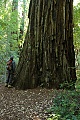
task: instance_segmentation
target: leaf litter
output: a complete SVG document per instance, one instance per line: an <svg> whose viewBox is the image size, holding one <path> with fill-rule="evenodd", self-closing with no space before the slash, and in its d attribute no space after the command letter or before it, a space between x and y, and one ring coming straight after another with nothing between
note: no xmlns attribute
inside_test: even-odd
<svg viewBox="0 0 80 120"><path fill-rule="evenodd" d="M56 94L55 90L51 89L45 89L39 88L33 89L21 90L17 90L14 88L8 88L3 85L4 84L0 84L0 120L46 120L48 116L48 114L46 110L50 108L52 106L53 102L52 102L55 97L55 92Z"/></svg>

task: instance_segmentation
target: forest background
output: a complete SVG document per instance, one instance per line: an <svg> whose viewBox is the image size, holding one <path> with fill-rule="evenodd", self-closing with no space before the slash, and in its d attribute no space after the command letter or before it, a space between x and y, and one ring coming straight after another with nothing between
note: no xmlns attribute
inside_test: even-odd
<svg viewBox="0 0 80 120"><path fill-rule="evenodd" d="M28 26L28 12L30 0L1 0L0 3L0 81L3 82L5 81L6 77L6 63L10 56L14 56L14 58L16 62L16 66L17 66L20 52L23 46L24 41L25 39ZM74 39L75 55L75 63L77 71L78 74L77 74L79 77L79 72L78 72L80 68L80 19L79 15L80 11L80 3L77 4L74 4L73 9L74 9L73 14L74 23L73 32ZM73 2L75 3L75 1Z"/></svg>

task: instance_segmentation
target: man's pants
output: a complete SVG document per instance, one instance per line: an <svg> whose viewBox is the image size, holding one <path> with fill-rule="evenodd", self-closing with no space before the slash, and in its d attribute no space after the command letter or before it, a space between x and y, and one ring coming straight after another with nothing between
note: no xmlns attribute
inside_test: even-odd
<svg viewBox="0 0 80 120"><path fill-rule="evenodd" d="M13 73L10 71L8 71L8 73L6 83L10 85L12 84L13 78Z"/></svg>

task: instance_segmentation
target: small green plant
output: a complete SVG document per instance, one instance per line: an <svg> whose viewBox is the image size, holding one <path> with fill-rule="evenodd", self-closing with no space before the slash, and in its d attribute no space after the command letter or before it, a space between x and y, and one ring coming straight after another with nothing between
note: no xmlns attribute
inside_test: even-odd
<svg viewBox="0 0 80 120"><path fill-rule="evenodd" d="M80 70L76 70L77 80L75 86L75 87L77 91L80 91Z"/></svg>
<svg viewBox="0 0 80 120"><path fill-rule="evenodd" d="M46 120L59 120L60 116L60 115L55 114L51 114L49 118Z"/></svg>
<svg viewBox="0 0 80 120"><path fill-rule="evenodd" d="M75 91L67 91L65 90L59 93L58 94L53 101L53 105L50 109L50 110L47 111L52 115L53 114L56 116L52 116L47 119L48 120L80 120L80 93Z"/></svg>
<svg viewBox="0 0 80 120"><path fill-rule="evenodd" d="M60 86L61 89L65 89L69 90L67 89L74 90L75 88L74 82L71 81L71 83L67 82L69 81L64 81Z"/></svg>

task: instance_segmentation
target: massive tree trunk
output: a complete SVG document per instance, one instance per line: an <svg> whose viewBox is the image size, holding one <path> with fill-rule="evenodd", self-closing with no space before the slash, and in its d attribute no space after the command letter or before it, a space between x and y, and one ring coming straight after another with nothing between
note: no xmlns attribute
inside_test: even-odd
<svg viewBox="0 0 80 120"><path fill-rule="evenodd" d="M70 87L73 88L76 81L75 62L75 56L73 42L73 0L31 0L30 4L29 13L29 25L24 44L23 48L20 55L19 63L17 68L16 79L16 86L17 86L22 89L33 88L38 87L36 86L43 85L44 87L55 88L60 88L61 85L66 88L66 87L69 88L72 84L74 85Z"/></svg>

